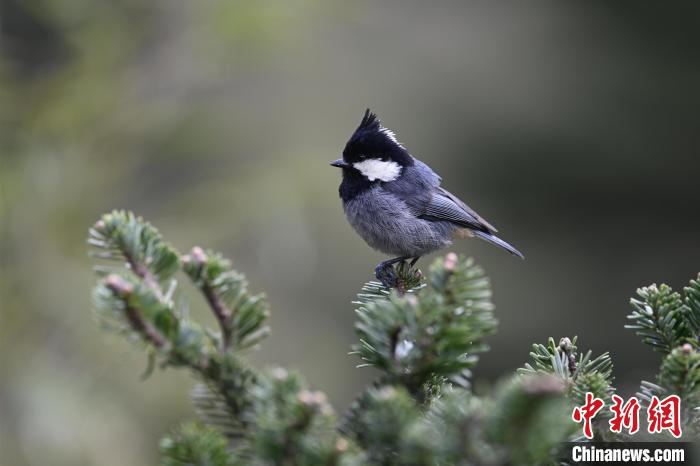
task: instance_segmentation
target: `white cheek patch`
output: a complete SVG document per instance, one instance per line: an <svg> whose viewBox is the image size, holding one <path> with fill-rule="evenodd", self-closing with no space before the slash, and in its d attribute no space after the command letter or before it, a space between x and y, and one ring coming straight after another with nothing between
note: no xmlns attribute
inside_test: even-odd
<svg viewBox="0 0 700 466"><path fill-rule="evenodd" d="M384 161L376 159L369 159L364 161L352 164L354 165L352 166L362 173L369 181L380 180L386 182L392 181L398 178L401 171L401 167L398 163L391 161Z"/></svg>

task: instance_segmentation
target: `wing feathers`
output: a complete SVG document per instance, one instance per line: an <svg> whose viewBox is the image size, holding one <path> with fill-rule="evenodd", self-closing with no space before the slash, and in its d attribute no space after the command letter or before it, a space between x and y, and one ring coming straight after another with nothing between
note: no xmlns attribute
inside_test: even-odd
<svg viewBox="0 0 700 466"><path fill-rule="evenodd" d="M497 231L494 227L458 198L443 188L438 187L425 207L425 211L423 216L452 222L470 229L492 233Z"/></svg>

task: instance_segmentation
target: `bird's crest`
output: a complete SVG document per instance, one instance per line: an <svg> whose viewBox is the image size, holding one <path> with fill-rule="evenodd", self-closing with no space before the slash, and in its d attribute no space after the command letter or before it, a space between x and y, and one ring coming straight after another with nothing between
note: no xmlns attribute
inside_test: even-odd
<svg viewBox="0 0 700 466"><path fill-rule="evenodd" d="M381 127L381 123L379 119L375 113L374 113L368 108L366 110L362 120L357 130L373 130L378 131Z"/></svg>
<svg viewBox="0 0 700 466"><path fill-rule="evenodd" d="M361 122L351 139L373 133L381 134L393 143L403 148L403 146L398 142L394 133L389 129L381 126L381 122L377 115L367 108Z"/></svg>

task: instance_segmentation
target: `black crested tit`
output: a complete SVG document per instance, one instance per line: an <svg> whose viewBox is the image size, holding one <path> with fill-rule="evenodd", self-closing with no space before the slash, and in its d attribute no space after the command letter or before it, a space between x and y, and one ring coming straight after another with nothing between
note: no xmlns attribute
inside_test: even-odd
<svg viewBox="0 0 700 466"><path fill-rule="evenodd" d="M347 143L343 152L343 158L331 162L332 166L342 168L342 180L339 191L347 219L360 236L373 248L396 257L380 263L375 269L376 276L386 286L393 286L396 280L393 264L412 258L411 267L421 257L451 244L453 236L461 234L478 237L498 246L519 257L524 257L517 249L494 234L497 230L461 200L440 186L441 178L428 166L412 156L396 139L393 132L381 126L378 118L368 108L360 124Z"/></svg>

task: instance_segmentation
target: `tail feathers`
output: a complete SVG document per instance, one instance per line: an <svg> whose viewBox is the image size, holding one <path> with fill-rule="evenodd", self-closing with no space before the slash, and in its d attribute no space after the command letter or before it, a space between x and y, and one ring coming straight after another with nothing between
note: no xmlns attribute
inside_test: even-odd
<svg viewBox="0 0 700 466"><path fill-rule="evenodd" d="M524 259L523 254L510 244L496 236L490 233L476 230L472 230L471 232L473 235L491 243L500 247L506 250L510 253L523 259Z"/></svg>

